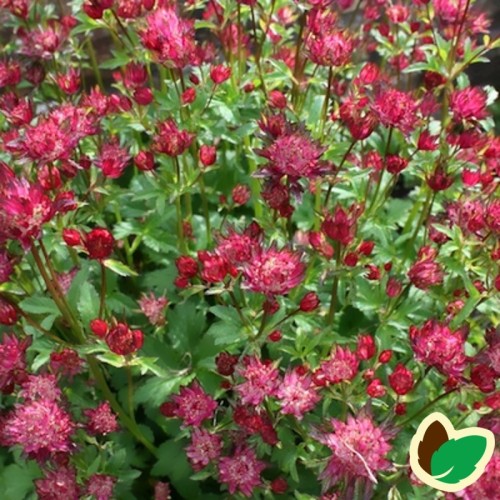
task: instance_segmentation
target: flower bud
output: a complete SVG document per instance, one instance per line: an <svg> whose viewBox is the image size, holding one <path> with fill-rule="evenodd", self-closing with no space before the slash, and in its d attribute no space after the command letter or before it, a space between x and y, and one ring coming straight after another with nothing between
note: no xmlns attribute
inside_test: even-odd
<svg viewBox="0 0 500 500"><path fill-rule="evenodd" d="M318 295L314 292L307 292L304 296L300 302L299 307L302 312L311 312L317 309L320 303Z"/></svg>

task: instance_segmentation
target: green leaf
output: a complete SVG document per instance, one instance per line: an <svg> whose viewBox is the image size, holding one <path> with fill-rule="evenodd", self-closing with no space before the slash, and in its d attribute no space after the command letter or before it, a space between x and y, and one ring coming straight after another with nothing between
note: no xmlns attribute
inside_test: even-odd
<svg viewBox="0 0 500 500"><path fill-rule="evenodd" d="M126 265L120 262L113 259L107 259L103 261L104 266L120 276L138 276L138 273L133 270Z"/></svg>
<svg viewBox="0 0 500 500"><path fill-rule="evenodd" d="M81 291L79 299L77 304L77 308L84 326L87 327L90 321L98 316L99 304L99 296L93 285L87 282L81 286Z"/></svg>
<svg viewBox="0 0 500 500"><path fill-rule="evenodd" d="M464 437L457 439L452 439L446 442L432 455L431 462L431 471L433 476L440 481L449 484L455 484L471 475L475 470L477 464L484 454L487 446L487 441L485 437L473 435Z"/></svg>
<svg viewBox="0 0 500 500"><path fill-rule="evenodd" d="M19 305L21 309L28 313L37 314L52 314L58 316L60 313L58 308L54 301L50 298L37 295L34 295L23 300Z"/></svg>

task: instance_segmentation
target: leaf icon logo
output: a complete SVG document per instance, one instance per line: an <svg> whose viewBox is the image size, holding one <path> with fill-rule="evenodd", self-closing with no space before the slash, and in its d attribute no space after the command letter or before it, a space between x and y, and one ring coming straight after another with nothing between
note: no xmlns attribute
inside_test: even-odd
<svg viewBox="0 0 500 500"><path fill-rule="evenodd" d="M457 492L474 483L482 474L493 454L495 445L494 433L486 429L474 427L457 431L447 417L436 411L424 419L420 425L410 444L410 464L415 475L424 483L439 490L449 492Z"/></svg>

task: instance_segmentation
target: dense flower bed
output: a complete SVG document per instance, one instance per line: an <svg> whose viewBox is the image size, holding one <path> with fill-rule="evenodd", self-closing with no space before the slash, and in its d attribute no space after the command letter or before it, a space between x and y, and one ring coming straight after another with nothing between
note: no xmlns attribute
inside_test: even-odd
<svg viewBox="0 0 500 500"><path fill-rule="evenodd" d="M292 498L307 499L429 498L444 495L421 483L409 469L408 448L416 427L429 412L442 411L458 427L478 425L499 433L500 277L500 142L493 118L497 91L470 85L466 69L500 44L488 36L489 18L470 0L79 0L65 1L0 0L3 49L0 65L0 497L7 500L40 499ZM500 454L497 450L479 482L447 498L498 498Z"/></svg>

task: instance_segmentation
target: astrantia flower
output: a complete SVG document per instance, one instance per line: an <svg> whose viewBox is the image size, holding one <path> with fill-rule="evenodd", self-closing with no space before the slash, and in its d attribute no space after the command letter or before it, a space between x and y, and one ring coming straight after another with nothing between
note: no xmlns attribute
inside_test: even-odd
<svg viewBox="0 0 500 500"><path fill-rule="evenodd" d="M77 500L80 498L79 489L76 478L76 471L70 467L58 467L57 469L46 472L44 478L34 480L37 495L39 500L55 500L63 497L66 500Z"/></svg>
<svg viewBox="0 0 500 500"><path fill-rule="evenodd" d="M44 224L52 219L55 214L54 204L39 185L32 185L25 179L14 179L4 188L4 195L0 199L0 241L8 239L18 240L25 250L29 250L33 239L38 239L41 234L41 229Z"/></svg>
<svg viewBox="0 0 500 500"><path fill-rule="evenodd" d="M117 142L110 142L104 144L101 148L99 156L95 161L95 163L101 170L104 176L111 179L115 179L120 177L131 158L128 152L117 144Z"/></svg>
<svg viewBox="0 0 500 500"><path fill-rule="evenodd" d="M31 338L27 337L21 341L14 335L4 334L0 347L0 392L10 393L14 387L14 384L19 383L25 379L26 359L26 351L31 343Z"/></svg>
<svg viewBox="0 0 500 500"><path fill-rule="evenodd" d="M321 33L315 36L309 36L306 40L306 47L311 61L321 66L338 67L346 65L350 60L354 47L353 39L346 30L334 29L326 33Z"/></svg>
<svg viewBox="0 0 500 500"><path fill-rule="evenodd" d="M116 354L124 356L132 354L139 350L142 346L144 341L144 337L141 330L132 330L126 323L118 323L112 326L111 326L105 338L105 340L110 350Z"/></svg>
<svg viewBox="0 0 500 500"><path fill-rule="evenodd" d="M0 297L0 325L4 325L9 326L13 325L17 322L18 318L18 314L16 309L14 305Z"/></svg>
<svg viewBox="0 0 500 500"><path fill-rule="evenodd" d="M53 372L67 377L71 380L76 375L82 372L84 363L84 360L80 357L76 351L68 348L64 348L59 352L52 352L50 356L50 367Z"/></svg>
<svg viewBox="0 0 500 500"><path fill-rule="evenodd" d="M278 250L272 247L254 253L243 269L243 287L252 291L270 296L281 295L285 295L302 282L305 270L305 266L301 259L300 255L287 249Z"/></svg>
<svg viewBox="0 0 500 500"><path fill-rule="evenodd" d="M359 360L355 354L347 348L337 346L333 348L329 359L323 361L319 367L319 371L324 379L331 384L352 380L357 375L359 364Z"/></svg>
<svg viewBox="0 0 500 500"><path fill-rule="evenodd" d="M377 473L388 469L390 464L386 457L387 453L391 450L391 446L383 432L368 416L361 416L355 417L349 416L346 423L336 419L332 420L333 433L326 434L319 437L320 441L331 449L333 454L324 470L319 477L323 482L323 491L327 490L337 482L342 479L350 481L360 478L367 478L375 482Z"/></svg>
<svg viewBox="0 0 500 500"><path fill-rule="evenodd" d="M186 449L186 454L194 470L198 471L207 466L211 462L215 461L220 457L220 453L223 445L222 440L220 435L212 433L205 429L199 428L194 428L191 437L191 443Z"/></svg>
<svg viewBox="0 0 500 500"><path fill-rule="evenodd" d="M440 265L434 260L437 254L436 250L429 247L422 247L419 252L418 261L413 264L408 274L408 276L412 284L418 288L423 290L427 290L432 286L440 285L443 281L444 274Z"/></svg>
<svg viewBox="0 0 500 500"><path fill-rule="evenodd" d="M119 428L116 416L111 409L109 402L106 401L102 403L97 407L93 409L85 409L84 414L87 418L87 422L86 426L87 432L92 435L104 435L112 432L116 432Z"/></svg>
<svg viewBox="0 0 500 500"><path fill-rule="evenodd" d="M412 131L417 121L417 107L416 103L410 95L404 92L394 89L389 89L382 92L376 97L373 109L381 123L385 126L397 128L406 134Z"/></svg>
<svg viewBox="0 0 500 500"><path fill-rule="evenodd" d="M193 426L197 427L201 425L203 421L212 418L217 407L217 402L209 395L205 392L198 382L193 382L190 386L181 388L179 395L172 396L173 401L177 406L175 410L175 416L183 420L183 426Z"/></svg>
<svg viewBox="0 0 500 500"><path fill-rule="evenodd" d="M346 246L353 240L356 233L356 224L359 213L358 207L354 204L349 210L345 210L342 206L337 205L333 214L328 214L322 224L321 228L324 233L330 238L341 243L342 245Z"/></svg>
<svg viewBox="0 0 500 500"><path fill-rule="evenodd" d="M44 400L56 402L60 400L61 396L61 390L57 385L57 381L55 376L51 374L34 375L30 374L22 384L22 388L18 395L27 401L38 400Z"/></svg>
<svg viewBox="0 0 500 500"><path fill-rule="evenodd" d="M67 453L73 449L71 438L75 427L69 414L59 406L56 402L48 400L35 400L17 405L5 420L2 435L3 440L10 445L20 445L25 453L34 459L45 460L52 454L60 452Z"/></svg>
<svg viewBox="0 0 500 500"><path fill-rule="evenodd" d="M267 159L268 163L260 172L264 175L280 178L287 175L293 181L303 177L310 179L328 171L328 164L320 159L326 149L322 147L307 136L306 133L299 130L290 130L285 134L278 136L267 148L258 151L259 155Z"/></svg>
<svg viewBox="0 0 500 500"><path fill-rule="evenodd" d="M450 108L453 113L453 117L458 121L462 120L469 121L478 120L487 117L486 104L486 95L484 91L477 87L468 87L461 90L457 90L452 93L450 97Z"/></svg>
<svg viewBox="0 0 500 500"><path fill-rule="evenodd" d="M113 498L113 494L114 486L116 482L116 478L112 476L100 474L93 474L88 480L85 492L87 495L92 496L92 500L110 500Z"/></svg>
<svg viewBox="0 0 500 500"><path fill-rule="evenodd" d="M166 321L165 316L165 310L169 302L167 298L163 296L159 297L156 297L153 292L150 292L149 296L144 293L138 302L141 310L143 314L147 317L150 323L155 326L160 326L164 325Z"/></svg>
<svg viewBox="0 0 500 500"><path fill-rule="evenodd" d="M169 119L164 122L160 123L158 129L158 133L153 138L153 149L158 152L166 154L172 157L180 155L187 149L189 148L194 138L194 135L189 133L185 130L179 130L174 120L173 119Z"/></svg>
<svg viewBox="0 0 500 500"><path fill-rule="evenodd" d="M261 360L254 356L245 359L243 365L237 368L237 373L246 380L234 388L240 396L243 404L249 404L258 405L263 402L266 396L273 396L279 384L279 372L274 363Z"/></svg>
<svg viewBox="0 0 500 500"><path fill-rule="evenodd" d="M313 384L310 376L300 375L295 369L286 373L283 380L279 386L275 394L280 401L282 413L294 415L297 419L301 420L305 413L313 409L317 402L321 399L317 392Z"/></svg>
<svg viewBox="0 0 500 500"><path fill-rule="evenodd" d="M12 259L6 251L0 248L0 284L8 281L13 271Z"/></svg>
<svg viewBox="0 0 500 500"><path fill-rule="evenodd" d="M111 232L104 228L95 228L83 236L83 244L91 259L102 260L109 258L113 250L115 241Z"/></svg>
<svg viewBox="0 0 500 500"><path fill-rule="evenodd" d="M460 332L452 332L448 326L430 318L422 327L418 328L414 326L410 327L410 336L411 346L418 360L436 368L443 374L456 377L460 376L464 369L466 359L464 349L464 340Z"/></svg>
<svg viewBox="0 0 500 500"><path fill-rule="evenodd" d="M237 492L241 492L245 497L251 497L254 489L262 484L260 475L266 466L264 463L258 460L254 451L246 446L238 446L233 455L229 457L222 457L219 462L219 481L226 484L231 495L233 495Z"/></svg>
<svg viewBox="0 0 500 500"><path fill-rule="evenodd" d="M143 44L146 48L154 52L155 56L160 62L164 62L176 68L184 68L187 64L196 65L198 61L198 57L194 34L194 25L192 21L186 20L179 17L173 8L159 8L146 17L147 27L140 32L140 36Z"/></svg>
<svg viewBox="0 0 500 500"><path fill-rule="evenodd" d="M221 257L232 266L236 268L249 261L253 253L258 251L260 247L260 239L254 237L246 232L242 234L230 229L228 236L221 236L217 237L217 246L215 250L216 254Z"/></svg>

